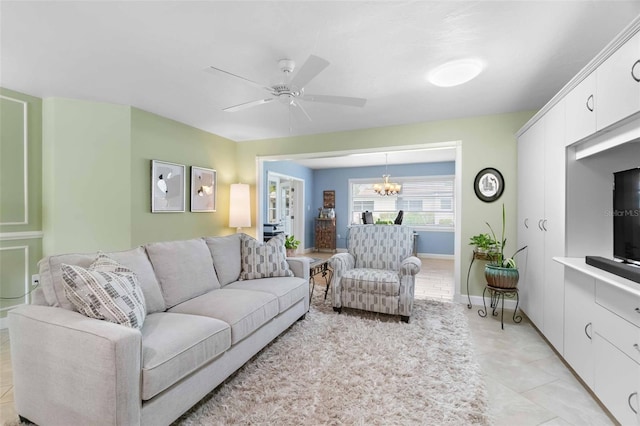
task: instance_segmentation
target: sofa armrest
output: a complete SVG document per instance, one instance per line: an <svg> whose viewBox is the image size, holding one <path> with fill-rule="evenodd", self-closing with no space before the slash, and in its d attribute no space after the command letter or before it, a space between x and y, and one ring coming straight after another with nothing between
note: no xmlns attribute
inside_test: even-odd
<svg viewBox="0 0 640 426"><path fill-rule="evenodd" d="M306 257L291 257L286 259L288 263L290 268L294 274L294 276L302 278L309 282L310 276L310 259Z"/></svg>
<svg viewBox="0 0 640 426"><path fill-rule="evenodd" d="M421 267L421 260L415 256L411 256L406 258L401 262L400 269L400 275L410 275L415 276L420 271Z"/></svg>
<svg viewBox="0 0 640 426"><path fill-rule="evenodd" d="M329 264L333 272L330 285L332 297L332 307L338 308L342 306L340 295L341 293L341 278L344 272L355 267L355 259L353 255L349 253L336 253L329 260Z"/></svg>
<svg viewBox="0 0 640 426"><path fill-rule="evenodd" d="M8 316L12 365L14 378L14 400L17 413L37 424L47 424L53 422L60 424L140 424L141 396L140 392L142 339L141 331L108 322L88 318L79 313L56 307L28 305L22 305L10 311Z"/></svg>

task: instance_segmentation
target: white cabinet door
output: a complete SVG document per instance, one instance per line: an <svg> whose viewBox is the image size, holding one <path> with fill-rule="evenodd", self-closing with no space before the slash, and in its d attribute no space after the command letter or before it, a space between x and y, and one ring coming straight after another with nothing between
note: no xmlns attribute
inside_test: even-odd
<svg viewBox="0 0 640 426"><path fill-rule="evenodd" d="M596 91L596 76L593 72L574 88L571 92L567 94L564 100L566 104L566 145L569 145L596 132L596 101L595 97Z"/></svg>
<svg viewBox="0 0 640 426"><path fill-rule="evenodd" d="M596 115L598 131L620 120L640 111L640 81L640 62L640 33L638 33L615 52L603 63L596 69L597 83L597 92L596 96L597 110Z"/></svg>
<svg viewBox="0 0 640 426"><path fill-rule="evenodd" d="M564 267L552 258L565 256L565 172L566 168L565 157L565 104L562 100L552 108L545 116L545 130L544 171L545 180L544 193L544 219L542 223L544 238L543 257L543 267L544 274L541 283L543 290L543 332L545 336L558 352L563 353L564 319Z"/></svg>
<svg viewBox="0 0 640 426"><path fill-rule="evenodd" d="M594 388L594 355L592 346L593 328L593 315L595 304L595 279L569 268L565 268L565 294L564 351L563 355L565 359L588 386L592 389Z"/></svg>
<svg viewBox="0 0 640 426"><path fill-rule="evenodd" d="M640 366L596 332L593 337L593 345L596 362L595 367L594 390L599 399L622 425L632 425L637 424L638 398L638 375L640 371Z"/></svg>
<svg viewBox="0 0 640 426"><path fill-rule="evenodd" d="M544 234L542 230L542 223L544 216L544 156L545 116L526 131L518 140L518 202L519 232L518 241L528 246L528 250L517 258L521 277L518 285L522 303L521 308L539 329L543 330L543 290L542 286L544 270Z"/></svg>

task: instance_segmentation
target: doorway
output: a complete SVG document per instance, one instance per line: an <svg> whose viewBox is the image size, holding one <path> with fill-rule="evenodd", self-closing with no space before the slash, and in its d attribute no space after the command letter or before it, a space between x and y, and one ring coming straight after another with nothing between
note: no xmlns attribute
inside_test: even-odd
<svg viewBox="0 0 640 426"><path fill-rule="evenodd" d="M268 190L267 203L267 212L266 223L279 225L286 235L295 235L297 239L301 241L300 247L305 247L304 234L305 236L304 225L305 221L304 214L304 180L290 176L273 172L269 172L267 177L268 181L267 186Z"/></svg>

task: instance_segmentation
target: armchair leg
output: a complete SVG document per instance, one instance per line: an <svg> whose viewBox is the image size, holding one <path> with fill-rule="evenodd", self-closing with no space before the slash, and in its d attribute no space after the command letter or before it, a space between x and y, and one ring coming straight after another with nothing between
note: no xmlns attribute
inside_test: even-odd
<svg viewBox="0 0 640 426"><path fill-rule="evenodd" d="M409 321L410 317L408 316L401 316L401 321L406 322L404 323L409 323Z"/></svg>
<svg viewBox="0 0 640 426"><path fill-rule="evenodd" d="M333 310L339 314L341 313L342 309L341 307L333 307Z"/></svg>

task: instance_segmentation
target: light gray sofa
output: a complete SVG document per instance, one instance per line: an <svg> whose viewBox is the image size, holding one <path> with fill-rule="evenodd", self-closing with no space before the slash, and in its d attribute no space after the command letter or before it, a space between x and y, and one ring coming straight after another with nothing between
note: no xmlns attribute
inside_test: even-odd
<svg viewBox="0 0 640 426"><path fill-rule="evenodd" d="M141 330L90 318L76 312L64 293L61 268L63 263L87 268L97 254L67 254L48 257L40 261L39 288L31 304L18 307L9 313L9 325L16 411L23 418L41 425L165 425L171 423L222 382L276 337L305 315L309 307L309 269L306 257L285 259L295 276L239 280L241 272L241 246L244 236L235 235L150 244L122 252L106 254L136 273L144 296L147 312Z"/></svg>

